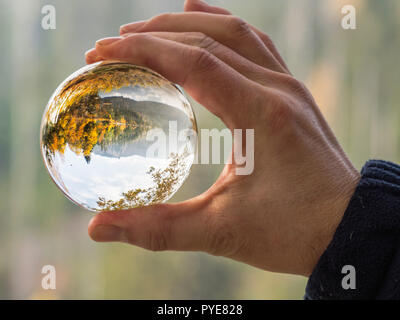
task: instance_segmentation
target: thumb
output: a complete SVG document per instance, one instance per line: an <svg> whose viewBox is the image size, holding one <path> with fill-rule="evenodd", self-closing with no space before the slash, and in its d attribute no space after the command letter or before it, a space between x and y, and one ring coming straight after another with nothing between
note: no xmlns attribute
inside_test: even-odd
<svg viewBox="0 0 400 320"><path fill-rule="evenodd" d="M206 210L206 203L203 197L200 196L184 202L173 204L160 204L128 210L108 212L100 213L93 217L89 224L88 229L89 236L95 241L104 242L110 242L115 241L124 242L154 251L169 250L173 250L206 251L206 246L205 241L207 232L208 218L209 214Z"/></svg>

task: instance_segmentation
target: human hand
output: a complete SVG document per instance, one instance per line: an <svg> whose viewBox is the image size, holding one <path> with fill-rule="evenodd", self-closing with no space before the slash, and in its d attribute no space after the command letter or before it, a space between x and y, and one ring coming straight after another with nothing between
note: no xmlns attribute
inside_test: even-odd
<svg viewBox="0 0 400 320"><path fill-rule="evenodd" d="M109 38L98 41L95 48L86 53L87 63L112 59L149 67L182 87L197 101L221 119L229 129L254 129L254 172L249 175L236 175L236 163L226 165L220 176L210 189L195 198L179 203L154 205L130 210L97 214L89 224L89 235L96 241L121 241L152 250L179 250L202 251L215 255L228 257L270 271L309 275L323 252L331 240L359 180L359 174L345 155L309 92L303 84L290 75L288 69L268 36L221 8L212 7L199 0L187 0L184 13L164 13L149 20L126 25L121 28L121 37Z"/></svg>

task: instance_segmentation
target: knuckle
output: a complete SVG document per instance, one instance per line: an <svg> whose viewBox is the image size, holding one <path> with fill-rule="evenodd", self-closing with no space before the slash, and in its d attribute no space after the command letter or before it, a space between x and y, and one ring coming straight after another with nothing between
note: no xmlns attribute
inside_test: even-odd
<svg viewBox="0 0 400 320"><path fill-rule="evenodd" d="M295 122L295 118L296 116L292 105L293 103L291 99L286 93L268 88L265 88L264 98L259 99L264 101L257 104L257 109L255 113L258 114L258 122L265 126L266 123L269 135L275 134L279 132L290 130ZM265 105L265 101L268 101L268 105Z"/></svg>
<svg viewBox="0 0 400 320"><path fill-rule="evenodd" d="M198 33L196 37L197 37L197 46L210 52L212 52L218 44L218 42L213 39L205 34L201 33Z"/></svg>
<svg viewBox="0 0 400 320"><path fill-rule="evenodd" d="M191 49L191 53L193 56L194 63L193 65L195 69L196 67L196 71L201 72L209 72L213 70L218 66L218 62L216 58L206 50L202 48L193 48L195 49Z"/></svg>
<svg viewBox="0 0 400 320"><path fill-rule="evenodd" d="M304 84L300 81L294 78L293 76L285 74L281 74L282 79L282 83L286 90L287 91L293 94L304 98L308 101L312 101L312 98L308 90Z"/></svg>
<svg viewBox="0 0 400 320"><path fill-rule="evenodd" d="M260 36L261 40L265 43L268 48L275 47L274 43L273 42L273 41L270 36L264 33L261 33Z"/></svg>
<svg viewBox="0 0 400 320"><path fill-rule="evenodd" d="M287 88L288 88L293 91L298 91L306 89L302 82L289 75L283 75L283 81Z"/></svg>
<svg viewBox="0 0 400 320"><path fill-rule="evenodd" d="M249 25L242 19L238 17L234 16L230 16L227 18L228 28L235 37L240 37L247 36L251 31L251 29Z"/></svg>
<svg viewBox="0 0 400 320"><path fill-rule="evenodd" d="M234 256L237 250L237 238L235 233L229 222L225 218L221 216L217 217L213 216L215 217L208 219L210 220L208 226L206 236L206 243L207 251L211 254L217 256L223 256L227 257Z"/></svg>
<svg viewBox="0 0 400 320"><path fill-rule="evenodd" d="M170 20L172 19L174 14L172 13L163 13L154 17L149 20L149 25L156 24L154 25L163 24L168 21L172 21Z"/></svg>
<svg viewBox="0 0 400 320"><path fill-rule="evenodd" d="M167 243L166 238L163 234L163 233L152 231L150 231L147 233L145 246L148 250L153 251L163 251L167 249Z"/></svg>
<svg viewBox="0 0 400 320"><path fill-rule="evenodd" d="M158 223L153 226L146 234L145 241L145 246L148 250L155 251L166 251L169 247L171 235L171 224L170 220L166 217L167 218L161 218Z"/></svg>

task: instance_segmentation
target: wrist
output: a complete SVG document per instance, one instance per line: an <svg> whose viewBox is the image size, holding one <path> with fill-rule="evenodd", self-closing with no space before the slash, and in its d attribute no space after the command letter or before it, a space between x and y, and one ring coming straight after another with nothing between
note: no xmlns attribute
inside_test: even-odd
<svg viewBox="0 0 400 320"><path fill-rule="evenodd" d="M321 256L330 244L347 208L359 182L361 177L359 172L355 168L351 168L346 175L341 177L340 183L332 190L329 198L321 203L315 213L316 217L314 220L315 224L312 233L311 231L309 240L306 244L306 250L303 276L310 276Z"/></svg>

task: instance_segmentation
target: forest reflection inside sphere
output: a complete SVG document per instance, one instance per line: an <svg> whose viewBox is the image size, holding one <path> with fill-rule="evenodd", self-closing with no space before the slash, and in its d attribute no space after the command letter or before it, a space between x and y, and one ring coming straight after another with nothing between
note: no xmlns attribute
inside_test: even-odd
<svg viewBox="0 0 400 320"><path fill-rule="evenodd" d="M106 61L87 66L74 73L61 84L50 99L43 116L41 128L41 149L45 164L53 180L70 200L94 212L124 209L164 202L170 198L179 188L187 177L194 159L197 143L192 133L197 133L197 126L191 106L182 91L175 85L149 69L119 62ZM165 152L148 153L158 138L149 139L149 134L155 130L164 133ZM171 139L171 131L175 137L179 133L188 132L184 139Z"/></svg>

